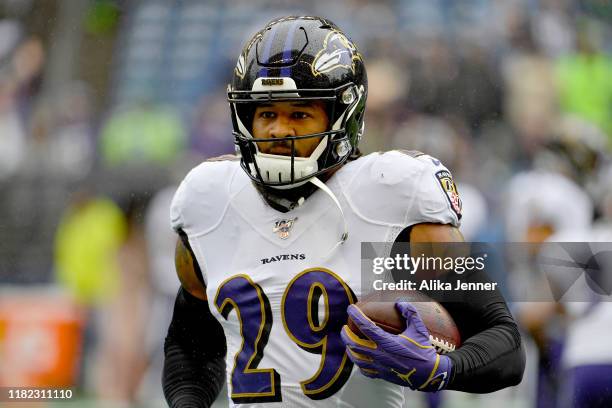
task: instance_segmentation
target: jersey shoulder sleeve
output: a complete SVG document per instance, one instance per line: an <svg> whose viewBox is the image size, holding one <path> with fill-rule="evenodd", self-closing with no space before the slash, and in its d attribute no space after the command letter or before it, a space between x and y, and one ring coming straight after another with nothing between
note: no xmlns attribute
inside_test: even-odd
<svg viewBox="0 0 612 408"><path fill-rule="evenodd" d="M427 154L421 154L413 158L422 164L421 171L415 190L416 196L412 206L408 207L407 218L410 225L425 222L448 224L459 227L462 214L462 202L451 172L441 161Z"/></svg>
<svg viewBox="0 0 612 408"><path fill-rule="evenodd" d="M434 158L418 151L393 151L374 153L363 157L348 165L343 189L349 203L355 212L363 218L371 222L399 226L407 226L426 222L450 224L458 227L461 211L461 203L450 171Z"/></svg>
<svg viewBox="0 0 612 408"><path fill-rule="evenodd" d="M238 161L233 159L220 160L216 158L202 163L189 172L178 188L173 198L170 209L170 219L172 228L177 231L182 230L189 236L203 234L215 228L221 220L228 206L230 194L230 184L240 166ZM234 156L227 156L234 159Z"/></svg>

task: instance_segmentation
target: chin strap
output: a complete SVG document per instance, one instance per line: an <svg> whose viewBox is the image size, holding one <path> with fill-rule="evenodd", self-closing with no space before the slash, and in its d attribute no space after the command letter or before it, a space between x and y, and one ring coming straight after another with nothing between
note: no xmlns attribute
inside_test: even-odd
<svg viewBox="0 0 612 408"><path fill-rule="evenodd" d="M339 247L341 245L347 240L348 236L348 226L344 214L343 210L338 200L334 194L329 188L326 184L316 177L314 177L308 180L314 185L323 191L333 200L337 207L340 212L343 223L343 232L339 239L324 258L325 261L330 258Z"/></svg>

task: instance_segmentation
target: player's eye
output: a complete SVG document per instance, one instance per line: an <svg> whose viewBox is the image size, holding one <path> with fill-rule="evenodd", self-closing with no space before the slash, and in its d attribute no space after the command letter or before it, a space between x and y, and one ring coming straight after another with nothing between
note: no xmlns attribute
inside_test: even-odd
<svg viewBox="0 0 612 408"><path fill-rule="evenodd" d="M259 113L259 117L265 119L273 119L276 117L276 113L272 111L263 111Z"/></svg>
<svg viewBox="0 0 612 408"><path fill-rule="evenodd" d="M299 119L301 120L309 118L310 116L307 112L299 111L292 113L292 117L295 119Z"/></svg>

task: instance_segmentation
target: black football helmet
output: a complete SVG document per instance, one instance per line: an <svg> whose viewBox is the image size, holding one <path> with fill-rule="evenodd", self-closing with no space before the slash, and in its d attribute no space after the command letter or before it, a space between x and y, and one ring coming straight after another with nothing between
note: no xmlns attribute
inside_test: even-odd
<svg viewBox="0 0 612 408"><path fill-rule="evenodd" d="M587 186L589 182L593 181L608 160L605 153L607 140L605 133L595 125L583 119L573 115L564 115L559 118L549 139L535 157L535 163L536 167L555 171L565 175L583 186Z"/></svg>
<svg viewBox="0 0 612 408"><path fill-rule="evenodd" d="M228 101L230 105L235 143L241 155L241 165L249 177L261 186L279 189L289 189L302 185L311 179L341 165L358 153L357 147L364 128L364 113L367 94L367 76L362 57L351 40L332 22L324 18L309 16L290 16L271 21L250 39L239 56L232 81L228 86ZM313 134L276 138L254 139L252 135L253 115L257 104L284 101L299 101L318 100L325 103L329 119L329 127L325 132ZM291 142L292 155L286 156L263 153L259 150L260 143L268 143L281 140ZM310 157L297 157L295 147L295 140L317 137L321 141Z"/></svg>

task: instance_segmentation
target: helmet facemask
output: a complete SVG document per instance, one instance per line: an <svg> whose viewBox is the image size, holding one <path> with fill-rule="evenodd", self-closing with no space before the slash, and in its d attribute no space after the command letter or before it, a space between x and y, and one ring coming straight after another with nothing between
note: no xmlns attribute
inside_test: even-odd
<svg viewBox="0 0 612 408"><path fill-rule="evenodd" d="M363 110L365 103L365 90L350 83L336 89L313 90L309 89L289 89L269 91L232 91L230 86L228 93L228 100L231 106L234 129L235 144L242 157L241 165L252 180L265 186L280 189L294 188L304 184L310 179L321 175L343 164L354 152L363 127ZM301 102L310 100L325 101L329 122L328 129L324 132L302 135L271 138L254 138L251 131L253 116L257 104L280 102ZM291 143L291 155L280 155L261 152L260 146L277 142ZM317 146L308 158L297 155L295 145L300 139L319 139ZM286 82L291 83L290 78L281 78ZM353 131L347 133L347 127Z"/></svg>

